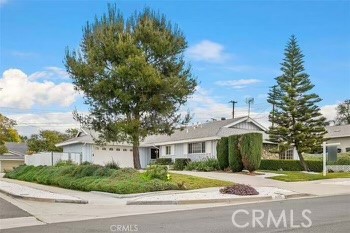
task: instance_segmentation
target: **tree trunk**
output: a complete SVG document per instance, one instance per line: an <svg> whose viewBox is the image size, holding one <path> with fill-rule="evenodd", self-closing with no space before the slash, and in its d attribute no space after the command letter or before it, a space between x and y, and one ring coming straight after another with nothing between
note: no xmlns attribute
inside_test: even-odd
<svg viewBox="0 0 350 233"><path fill-rule="evenodd" d="M133 158L134 168L137 169L141 169L140 161L139 152L139 141L137 140L138 141L134 141L133 144Z"/></svg>
<svg viewBox="0 0 350 233"><path fill-rule="evenodd" d="M302 166L304 169L304 171L310 171L307 164L304 159L301 152L297 149L298 156L300 160L300 162Z"/></svg>

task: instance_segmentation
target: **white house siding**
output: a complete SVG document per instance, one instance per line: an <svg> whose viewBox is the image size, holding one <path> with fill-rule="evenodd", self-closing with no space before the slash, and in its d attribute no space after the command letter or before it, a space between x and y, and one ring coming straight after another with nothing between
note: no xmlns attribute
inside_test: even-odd
<svg viewBox="0 0 350 233"><path fill-rule="evenodd" d="M256 130L261 131L261 129L254 124L253 123L244 121L244 122L239 123L235 125L232 127L231 128L247 129L248 130Z"/></svg>
<svg viewBox="0 0 350 233"><path fill-rule="evenodd" d="M174 154L176 157L180 157L182 156L183 158L184 152L184 144L175 144Z"/></svg>
<svg viewBox="0 0 350 233"><path fill-rule="evenodd" d="M348 150L350 150L350 141L350 137L341 137L337 138L333 138L326 141L328 144L333 143L339 143L341 144L337 147L340 148L342 153L345 153L346 152L346 148L349 148Z"/></svg>
<svg viewBox="0 0 350 233"><path fill-rule="evenodd" d="M147 166L150 162L151 158L151 148L147 147L141 147L140 149L139 147L139 152L141 168L146 168Z"/></svg>
<svg viewBox="0 0 350 233"><path fill-rule="evenodd" d="M94 153L93 159L92 159L94 164L104 165L108 163L109 162L114 161L119 164L120 167L133 167L133 156L132 147L122 146L97 146L95 145L93 149ZM110 148L114 149L111 152ZM104 151L103 148L107 148ZM121 149L118 152L117 149Z"/></svg>
<svg viewBox="0 0 350 233"><path fill-rule="evenodd" d="M73 144L71 145L67 145L63 147L63 152L68 153L81 153L82 155L82 161L85 161L92 162L92 156L93 152L92 147L94 147L90 144Z"/></svg>

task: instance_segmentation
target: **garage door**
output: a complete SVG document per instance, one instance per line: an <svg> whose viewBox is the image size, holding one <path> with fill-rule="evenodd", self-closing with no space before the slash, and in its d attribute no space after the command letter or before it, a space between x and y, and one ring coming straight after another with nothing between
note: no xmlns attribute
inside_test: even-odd
<svg viewBox="0 0 350 233"><path fill-rule="evenodd" d="M95 146L94 148L93 159L93 163L95 164L104 165L108 163L108 162L115 161L121 167L133 167L133 156L132 147L118 146L110 146L102 147L104 146L99 147Z"/></svg>

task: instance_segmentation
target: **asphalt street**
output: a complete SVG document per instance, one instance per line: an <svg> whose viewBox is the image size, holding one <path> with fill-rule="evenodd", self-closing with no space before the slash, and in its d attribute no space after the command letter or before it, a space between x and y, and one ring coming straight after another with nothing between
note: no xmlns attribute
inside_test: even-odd
<svg viewBox="0 0 350 233"><path fill-rule="evenodd" d="M1 198L0 199L0 219L10 218L27 217L31 216L30 214L21 209L7 201Z"/></svg>
<svg viewBox="0 0 350 233"><path fill-rule="evenodd" d="M18 228L3 230L2 233L19 232L33 233L44 232L143 232L158 233L163 232L185 233L190 232L288 232L305 232L346 233L350 232L350 195L299 199L259 203L239 205L182 211L164 213L158 214L140 215L114 218L50 224L23 228ZM232 223L234 219L236 226ZM234 217L232 213L237 213Z"/></svg>

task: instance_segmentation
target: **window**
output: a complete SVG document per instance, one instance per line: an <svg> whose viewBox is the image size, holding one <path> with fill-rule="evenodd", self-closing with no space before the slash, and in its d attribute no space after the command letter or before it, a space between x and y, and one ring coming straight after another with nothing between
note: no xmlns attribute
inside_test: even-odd
<svg viewBox="0 0 350 233"><path fill-rule="evenodd" d="M113 151L113 148L109 148L109 151Z"/></svg>
<svg viewBox="0 0 350 233"><path fill-rule="evenodd" d="M123 149L123 151L127 151L127 149Z"/></svg>
<svg viewBox="0 0 350 233"><path fill-rule="evenodd" d="M133 150L134 149L130 149L131 153Z"/></svg>
<svg viewBox="0 0 350 233"><path fill-rule="evenodd" d="M166 155L171 155L171 146L166 146Z"/></svg>
<svg viewBox="0 0 350 233"><path fill-rule="evenodd" d="M350 152L350 147L348 147L344 150L346 150L346 152Z"/></svg>
<svg viewBox="0 0 350 233"><path fill-rule="evenodd" d="M116 151L120 151L120 148L117 148Z"/></svg>
<svg viewBox="0 0 350 233"><path fill-rule="evenodd" d="M196 143L189 143L188 146L188 152L189 154L198 153L205 153L205 142L200 142Z"/></svg>
<svg viewBox="0 0 350 233"><path fill-rule="evenodd" d="M280 154L279 158L283 160L293 160L293 152L294 150L292 149L290 149Z"/></svg>
<svg viewBox="0 0 350 233"><path fill-rule="evenodd" d="M105 146L104 148L103 146L102 150L106 150Z"/></svg>

